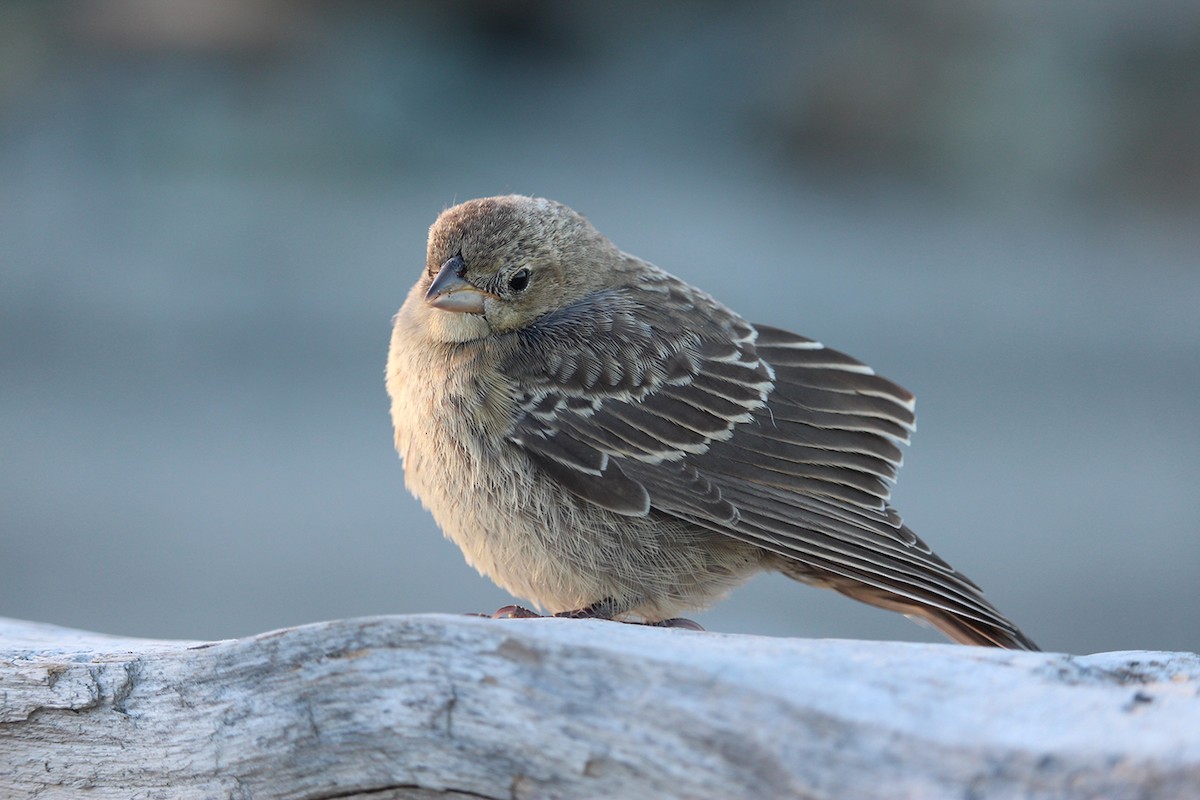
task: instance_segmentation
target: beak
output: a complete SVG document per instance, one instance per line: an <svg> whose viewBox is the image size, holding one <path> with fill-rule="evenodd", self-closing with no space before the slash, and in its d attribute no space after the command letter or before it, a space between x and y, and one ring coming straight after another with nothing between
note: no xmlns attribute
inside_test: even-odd
<svg viewBox="0 0 1200 800"><path fill-rule="evenodd" d="M444 263L432 283L425 297L425 302L434 308L451 312L484 314L484 299L495 296L490 293L482 291L467 281L464 277L466 267L460 255L455 255Z"/></svg>

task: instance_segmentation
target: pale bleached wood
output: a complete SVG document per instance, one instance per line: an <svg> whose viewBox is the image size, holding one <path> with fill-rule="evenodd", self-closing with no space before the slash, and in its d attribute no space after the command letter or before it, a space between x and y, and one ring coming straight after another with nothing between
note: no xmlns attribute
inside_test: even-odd
<svg viewBox="0 0 1200 800"><path fill-rule="evenodd" d="M1127 652L1082 657L902 643L771 639L572 620L504 620L427 614L334 621L214 643L125 639L0 618L0 798L510 798L1040 798L1200 798L1200 656L1183 653Z"/></svg>

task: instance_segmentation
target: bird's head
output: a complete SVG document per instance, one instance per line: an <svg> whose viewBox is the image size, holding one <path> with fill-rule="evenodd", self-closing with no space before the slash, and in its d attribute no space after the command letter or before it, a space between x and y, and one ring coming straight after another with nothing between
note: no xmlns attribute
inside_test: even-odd
<svg viewBox="0 0 1200 800"><path fill-rule="evenodd" d="M426 269L414 289L430 312L430 321L436 337L449 341L460 341L522 329L548 312L571 303L611 283L613 268L621 262L621 253L584 218L566 206L546 199L512 195L472 200L444 211L430 228Z"/></svg>

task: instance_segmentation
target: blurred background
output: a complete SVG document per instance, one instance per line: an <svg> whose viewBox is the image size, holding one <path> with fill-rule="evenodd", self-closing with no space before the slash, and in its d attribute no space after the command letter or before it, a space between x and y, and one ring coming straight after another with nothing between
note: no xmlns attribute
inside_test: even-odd
<svg viewBox="0 0 1200 800"><path fill-rule="evenodd" d="M550 196L580 210L621 246L705 288L751 319L787 327L860 357L917 394L920 424L894 497L907 522L1047 649L1083 652L1124 649L1200 650L1200 420L1200 4L1176 2L758 2L284 2L275 0L8 2L0 3L0 614L120 634L210 639L339 617L385 613L490 611L513 600L473 571L406 490L392 442L383 374L391 317L423 265L426 229L443 207L477 196L513 192ZM941 640L901 617L767 575L696 618L711 630L789 636Z"/></svg>

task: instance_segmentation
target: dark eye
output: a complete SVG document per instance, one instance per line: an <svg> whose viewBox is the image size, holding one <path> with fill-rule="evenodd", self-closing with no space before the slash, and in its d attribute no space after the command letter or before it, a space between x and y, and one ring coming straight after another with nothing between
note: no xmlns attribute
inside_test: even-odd
<svg viewBox="0 0 1200 800"><path fill-rule="evenodd" d="M521 268L512 274L509 280L509 285L512 290L518 292L523 291L528 285L530 277L530 271L526 268Z"/></svg>

